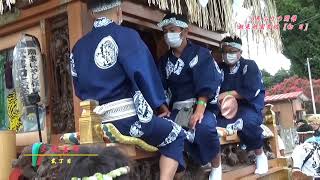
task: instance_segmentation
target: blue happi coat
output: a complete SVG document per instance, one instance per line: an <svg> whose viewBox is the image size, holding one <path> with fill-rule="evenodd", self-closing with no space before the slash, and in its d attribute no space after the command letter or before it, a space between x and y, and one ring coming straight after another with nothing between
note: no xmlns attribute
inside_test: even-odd
<svg viewBox="0 0 320 180"><path fill-rule="evenodd" d="M189 41L180 58L175 57L171 50L161 58L159 66L161 76L164 87L170 99L169 104L171 105L177 102L200 97L207 97L212 104L217 103L217 95L218 95L222 78L221 73L218 66L215 62L208 49L206 49ZM201 124L196 124L194 143L186 142L186 149L187 151L195 161L203 165L212 161L219 151L220 145L216 129L216 119L214 114L207 108L204 114L204 117ZM180 110L176 109L172 109L172 113L170 119L174 119Z"/></svg>
<svg viewBox="0 0 320 180"><path fill-rule="evenodd" d="M180 170L184 167L183 152L185 134L181 131L181 127L169 120L156 117L153 113L153 110L158 108L165 103L165 98L162 85L152 56L147 47L140 37L138 33L132 29L120 26L106 18L100 18L95 21L92 31L87 34L77 42L72 51L71 58L71 67L75 91L76 95L82 100L90 99L97 100L100 104L104 104L126 98L133 98L137 116L131 117L113 122L120 132L124 135L140 138L153 146L157 146L162 154L178 161L180 165Z"/></svg>
<svg viewBox="0 0 320 180"><path fill-rule="evenodd" d="M238 100L239 108L236 117L232 120L226 120L220 113L218 116L218 126L223 127L230 123L242 117L244 124L242 131L237 132L242 142L247 146L247 150L251 150L256 149L262 147L263 141L262 130L260 126L262 123L263 118L262 113L264 106L265 89L263 84L262 75L255 61L242 58L237 62L234 68L230 69L226 64L222 64L222 68L224 76L223 81L221 88L221 93L234 90L239 93L239 95L244 99Z"/></svg>

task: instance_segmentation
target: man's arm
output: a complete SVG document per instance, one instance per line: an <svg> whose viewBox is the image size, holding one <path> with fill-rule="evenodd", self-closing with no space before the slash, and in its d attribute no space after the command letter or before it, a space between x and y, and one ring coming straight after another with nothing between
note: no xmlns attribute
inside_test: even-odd
<svg viewBox="0 0 320 180"><path fill-rule="evenodd" d="M265 90L264 87L262 79L262 76L259 69L257 65L254 61L249 61L249 63L245 65L242 71L242 79L241 77L242 84L240 88L237 92L237 93L241 98L245 99L250 102L251 101L257 97L260 93L264 93Z"/></svg>
<svg viewBox="0 0 320 180"><path fill-rule="evenodd" d="M70 68L73 81L73 86L76 96L81 99L79 90L78 85L78 74L76 62L76 58L74 54L74 49L73 49L71 54L70 55Z"/></svg>
<svg viewBox="0 0 320 180"><path fill-rule="evenodd" d="M120 53L119 60L125 71L132 83L136 91L140 91L147 102L148 102L152 109L157 109L166 102L165 100L164 89L161 82L160 77L153 58L148 48L145 44L140 37L138 33L133 30L129 30L126 36L126 43L120 44Z"/></svg>
<svg viewBox="0 0 320 180"><path fill-rule="evenodd" d="M192 71L194 85L196 93L197 99L197 103L195 111L190 120L190 128L194 129L197 123L201 123L203 118L207 103L215 99L217 93L219 93L220 88L222 79L221 72L211 55L207 49L200 49L196 57L190 62L194 61L194 63L190 63L189 65Z"/></svg>

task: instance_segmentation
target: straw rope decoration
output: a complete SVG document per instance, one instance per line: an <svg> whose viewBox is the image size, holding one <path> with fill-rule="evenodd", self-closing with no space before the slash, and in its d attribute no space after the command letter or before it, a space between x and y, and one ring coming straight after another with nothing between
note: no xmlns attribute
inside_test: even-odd
<svg viewBox="0 0 320 180"><path fill-rule="evenodd" d="M9 130L16 131L16 132L20 131L23 127L23 125L20 118L21 117L21 113L19 110L18 105L19 103L17 97L15 89L12 93L7 96L7 111L9 119Z"/></svg>

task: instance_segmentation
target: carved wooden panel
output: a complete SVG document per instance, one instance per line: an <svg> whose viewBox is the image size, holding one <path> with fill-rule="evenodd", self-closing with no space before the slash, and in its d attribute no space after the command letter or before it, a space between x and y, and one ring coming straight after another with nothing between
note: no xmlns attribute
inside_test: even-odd
<svg viewBox="0 0 320 180"><path fill-rule="evenodd" d="M49 22L49 46L50 70L51 74L49 82L50 100L51 101L50 106L52 117L51 123L52 133L57 134L70 132L74 132L75 130L74 112L73 105L73 97L72 78L70 73L69 58L70 53L69 44L69 36L68 21L67 15L63 15L56 17Z"/></svg>
<svg viewBox="0 0 320 180"><path fill-rule="evenodd" d="M25 9L38 5L47 1L49 0L32 0L32 2L29 1L31 0L18 0L15 5L15 7L16 7L20 9Z"/></svg>

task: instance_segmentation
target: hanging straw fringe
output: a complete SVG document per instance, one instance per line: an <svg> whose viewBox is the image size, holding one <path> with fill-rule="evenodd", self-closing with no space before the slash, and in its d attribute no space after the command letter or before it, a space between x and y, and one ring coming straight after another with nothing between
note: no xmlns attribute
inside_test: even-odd
<svg viewBox="0 0 320 180"><path fill-rule="evenodd" d="M4 9L3 2L4 1L0 0L0 13L2 16Z"/></svg>
<svg viewBox="0 0 320 180"><path fill-rule="evenodd" d="M237 30L237 24L233 18L232 8L233 0L209 0L206 7L202 7L198 2L198 0L148 0L148 4L158 6L159 9L172 12L179 14L182 14L182 5L186 4L190 22L196 24L200 27L206 29L214 31L221 31L240 36L242 32ZM266 17L277 17L277 13L276 9L275 0L244 0L244 7L248 9L252 9L251 17L255 17L260 16L261 18ZM280 35L280 30L254 30L250 29L251 33L246 32L247 36L252 35L252 39L257 42L264 42L266 47L268 42L272 41L274 44L277 50L282 50L282 45ZM0 14L3 14L4 8L4 1L11 10L11 4L15 4L15 0L0 0ZM263 11L261 8L261 1L265 2L265 7ZM33 3L33 0L29 0L29 3ZM249 24L249 21L245 22Z"/></svg>
<svg viewBox="0 0 320 180"><path fill-rule="evenodd" d="M190 22L196 24L200 27L206 29L216 31L221 31L240 36L240 35L245 32L237 31L237 24L233 18L232 8L233 0L209 0L208 5L204 8L199 4L197 0L148 0L149 5L153 4L157 6L162 10L167 10L180 14L182 13L181 6L182 1L186 4L188 12ZM262 0L265 4L264 10L261 9L261 4L260 0L244 0L244 7L248 9L252 9L251 17L255 17L260 16L263 20L263 17L277 17L276 7L275 0ZM278 51L282 49L282 45L279 30L252 30L252 28L245 34L248 36L252 35L252 39L258 43L263 41L266 49L270 41L274 43L275 46ZM168 7L170 2L170 8ZM249 24L249 21L245 22Z"/></svg>
<svg viewBox="0 0 320 180"><path fill-rule="evenodd" d="M5 0L0 0L0 12L1 16L4 12L4 1L5 1L6 5L10 8L8 9L11 10L13 4L16 4L16 0ZM33 2L33 0L29 0L29 3L32 4Z"/></svg>
<svg viewBox="0 0 320 180"><path fill-rule="evenodd" d="M11 10L11 5L16 3L16 0L5 0L0 0L0 12L1 16L4 12L4 1L5 1L6 5L10 8L8 9Z"/></svg>

